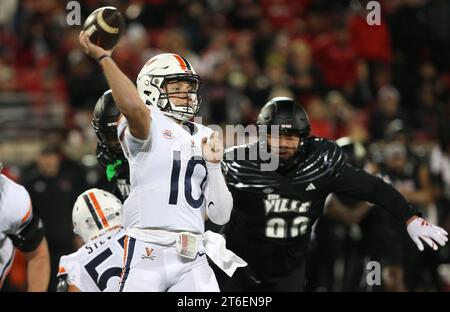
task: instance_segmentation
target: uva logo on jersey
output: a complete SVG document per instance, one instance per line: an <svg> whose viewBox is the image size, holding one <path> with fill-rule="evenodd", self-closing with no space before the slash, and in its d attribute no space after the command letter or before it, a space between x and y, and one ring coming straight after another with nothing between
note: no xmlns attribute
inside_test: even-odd
<svg viewBox="0 0 450 312"><path fill-rule="evenodd" d="M155 258L155 256L153 254L154 249L152 248L145 247L145 250L146 254L142 254L141 257L141 259L147 259L154 260Z"/></svg>
<svg viewBox="0 0 450 312"><path fill-rule="evenodd" d="M304 213L308 211L311 205L311 201L306 202L302 202L297 200L295 200L288 198L283 198L278 194L268 194L266 199L264 201L266 216L270 213L278 213L291 212Z"/></svg>

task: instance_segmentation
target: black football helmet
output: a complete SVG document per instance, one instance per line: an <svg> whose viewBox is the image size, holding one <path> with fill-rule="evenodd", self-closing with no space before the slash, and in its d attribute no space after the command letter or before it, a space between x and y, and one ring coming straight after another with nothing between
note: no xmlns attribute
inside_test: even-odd
<svg viewBox="0 0 450 312"><path fill-rule="evenodd" d="M269 126L274 125L278 125L280 128L280 133L297 133L302 138L308 137L310 133L310 123L307 114L303 108L291 98L285 97L275 97L265 104L258 115L257 122L257 126L265 125Z"/></svg>
<svg viewBox="0 0 450 312"><path fill-rule="evenodd" d="M92 126L97 136L97 148L96 155L99 163L106 167L107 166L114 163L118 160L125 161L125 157L122 150L117 134L117 123L120 116L121 115L114 101L111 90L108 90L100 97L95 106L93 114Z"/></svg>
<svg viewBox="0 0 450 312"><path fill-rule="evenodd" d="M262 108L257 118L257 123L260 135L259 140L260 144L267 145L265 133L270 134L271 126L275 125L279 126L279 131L280 135L285 134L294 134L299 136L300 142L296 153L290 160L286 161L280 160L280 169L289 168L294 164L300 162L305 153L305 146L306 138L309 137L311 126L306 111L296 101L291 98L285 97L275 97L266 103ZM268 126L263 128L260 126Z"/></svg>

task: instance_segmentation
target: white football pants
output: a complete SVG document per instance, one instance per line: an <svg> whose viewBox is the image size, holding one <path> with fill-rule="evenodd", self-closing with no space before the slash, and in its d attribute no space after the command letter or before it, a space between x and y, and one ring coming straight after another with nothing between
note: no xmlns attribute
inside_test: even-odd
<svg viewBox="0 0 450 312"><path fill-rule="evenodd" d="M124 248L124 265L119 286L119 292L216 292L220 291L213 271L209 265L205 254L198 253L196 258L192 260L183 257L178 254L176 250L175 244L168 246L164 246L139 240L132 237L126 236Z"/></svg>

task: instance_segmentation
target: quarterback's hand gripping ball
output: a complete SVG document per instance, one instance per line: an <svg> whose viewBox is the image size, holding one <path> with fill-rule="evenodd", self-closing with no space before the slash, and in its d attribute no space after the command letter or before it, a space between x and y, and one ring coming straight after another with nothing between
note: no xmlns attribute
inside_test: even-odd
<svg viewBox="0 0 450 312"><path fill-rule="evenodd" d="M110 50L115 47L125 29L125 22L123 17L119 10L114 7L108 6L106 7L101 7L90 14L83 25L83 31L88 34L90 41L106 50Z"/></svg>
<svg viewBox="0 0 450 312"><path fill-rule="evenodd" d="M115 7L102 7L91 13L86 20L82 31L79 36L80 43L85 53L98 60L101 56L106 55L110 56L125 29L125 23L122 14Z"/></svg>
<svg viewBox="0 0 450 312"><path fill-rule="evenodd" d="M222 160L223 156L224 149L223 148L223 143L219 136L218 132L213 132L208 140L206 137L202 139L202 154L206 161L213 163L218 163Z"/></svg>

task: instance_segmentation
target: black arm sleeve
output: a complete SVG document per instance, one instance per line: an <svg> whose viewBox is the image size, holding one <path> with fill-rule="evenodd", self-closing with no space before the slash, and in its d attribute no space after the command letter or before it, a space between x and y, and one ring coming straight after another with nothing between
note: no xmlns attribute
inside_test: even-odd
<svg viewBox="0 0 450 312"><path fill-rule="evenodd" d="M381 179L354 167L347 163L340 168L339 172L335 174L333 180L330 185L330 192L336 193L353 197L361 200L370 202L380 206L386 209L399 220L405 222L410 218L418 213L395 188Z"/></svg>
<svg viewBox="0 0 450 312"><path fill-rule="evenodd" d="M7 235L12 241L15 247L16 247L23 252L30 252L35 250L40 244L44 237L44 227L42 222L40 218L35 214L33 214L32 219L25 225L23 229L21 229L19 233L15 235Z"/></svg>

